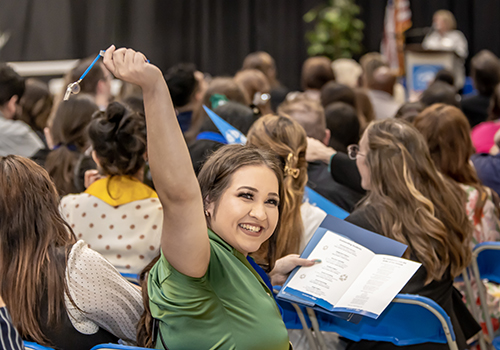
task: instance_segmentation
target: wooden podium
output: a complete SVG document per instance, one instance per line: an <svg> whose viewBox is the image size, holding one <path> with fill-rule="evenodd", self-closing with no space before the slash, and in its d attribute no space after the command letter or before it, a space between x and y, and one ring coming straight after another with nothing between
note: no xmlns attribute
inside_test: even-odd
<svg viewBox="0 0 500 350"><path fill-rule="evenodd" d="M444 68L454 72L455 78L455 86L459 88L463 87L464 82L463 61L454 51L444 51L426 50L419 44L406 45L405 52L405 63L407 86L410 100L415 100L427 87L434 79L437 72Z"/></svg>

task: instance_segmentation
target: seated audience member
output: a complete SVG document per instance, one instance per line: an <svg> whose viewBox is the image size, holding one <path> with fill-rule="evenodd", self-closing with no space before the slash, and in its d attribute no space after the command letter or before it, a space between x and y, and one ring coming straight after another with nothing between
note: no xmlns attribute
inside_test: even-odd
<svg viewBox="0 0 500 350"><path fill-rule="evenodd" d="M80 84L81 89L80 93L88 94L93 97L95 102L100 110L104 110L112 99L111 84L113 77L103 64L101 60L98 60L95 65L87 74ZM69 76L70 82L74 82L77 81L90 65L95 58L96 57L90 57L85 59L80 60L76 67L71 70Z"/></svg>
<svg viewBox="0 0 500 350"><path fill-rule="evenodd" d="M321 105L325 108L330 104L336 102L343 102L350 105L355 108L357 107L356 100L356 95L353 89L348 86L339 83L335 81L330 81L323 86L321 90L320 99Z"/></svg>
<svg viewBox="0 0 500 350"><path fill-rule="evenodd" d="M470 127L464 114L456 107L443 104L436 104L427 108L417 116L414 122L415 127L422 133L428 144L431 156L437 168L441 173L457 182L467 195L466 211L470 221L474 225L471 247L482 242L500 240L498 221L499 212L493 201L491 189L483 186L470 162L470 158L474 152L470 134Z"/></svg>
<svg viewBox="0 0 500 350"><path fill-rule="evenodd" d="M260 51L251 53L245 57L242 68L243 70L250 69L256 69L260 71L265 74L271 87L270 93L271 97L271 107L273 111L277 110L278 105L284 101L288 92L287 88L281 84L277 78L277 71L275 62L271 55L270 56L267 52Z"/></svg>
<svg viewBox="0 0 500 350"><path fill-rule="evenodd" d="M170 68L165 75L165 79L170 88L172 101L176 109L178 121L182 131L185 132L190 128L192 117L193 112L197 109L200 102L206 89L206 83L201 72L198 72L194 64L184 63L180 63Z"/></svg>
<svg viewBox="0 0 500 350"><path fill-rule="evenodd" d="M496 241L500 241L499 210L497 202L492 197L497 195L489 188L483 186L470 162L470 157L474 153L470 135L470 126L465 116L458 108L441 104L437 104L425 109L415 120L414 125L424 136L428 144L431 156L437 168L441 173L457 182L466 194L467 199L465 207L469 220L473 227L473 233L470 243L471 250L477 243ZM498 318L500 314L498 307L490 308L492 317ZM486 291L499 290L494 284L490 284ZM463 284L456 284L460 289L465 291ZM496 296L496 303L498 306L498 296Z"/></svg>
<svg viewBox="0 0 500 350"><path fill-rule="evenodd" d="M22 340L17 330L12 323L12 320L4 302L0 296L0 342L3 346L3 350L25 350Z"/></svg>
<svg viewBox="0 0 500 350"><path fill-rule="evenodd" d="M453 87L455 86L454 83L455 79L453 74L454 73L447 69L442 69L438 71L435 76L433 82L437 82L438 81L446 83L451 86Z"/></svg>
<svg viewBox="0 0 500 350"><path fill-rule="evenodd" d="M345 85L353 89L359 86L359 80L363 72L363 70L360 64L354 60L349 58L341 58L333 61L332 64L332 69L334 73L336 82L340 84Z"/></svg>
<svg viewBox="0 0 500 350"><path fill-rule="evenodd" d="M208 83L208 87L203 96L202 101L198 108L193 112L193 116L190 128L184 135L188 144L195 140L205 119L209 117L201 106L204 105L213 110L221 104L225 103L226 101L217 97L213 99L215 103L211 102L214 95L221 95L225 96L227 100L236 102L249 107L250 102L241 87L237 84L233 78L229 77L216 77Z"/></svg>
<svg viewBox="0 0 500 350"><path fill-rule="evenodd" d="M158 348L183 349L236 348L240 349L285 350L290 348L289 338L272 293L247 259L248 254L257 251L267 240L273 253L277 238L276 232L284 200L282 169L275 155L267 151L240 145L226 145L214 153L203 166L197 181L183 136L180 130L166 84L159 69L146 61L144 55L129 49L117 49L112 46L104 54L104 63L117 78L140 85L143 89L148 131L148 154L152 175L163 209L163 220L160 258L149 272L147 286L152 320L157 319L158 334L153 341ZM269 261L274 262L273 254Z"/></svg>
<svg viewBox="0 0 500 350"><path fill-rule="evenodd" d="M329 105L325 108L326 125L328 130L330 130L330 137L329 146L340 152L347 153L347 147L352 144L356 144L359 142L360 128L359 120L355 109L349 105L341 102L337 102Z"/></svg>
<svg viewBox="0 0 500 350"><path fill-rule="evenodd" d="M20 120L15 120L17 106L25 91L25 80L21 77L10 67L4 64L0 64L0 156L4 156L12 154L20 155L26 157L31 157L39 150L44 148L44 144L34 131L24 122Z"/></svg>
<svg viewBox="0 0 500 350"><path fill-rule="evenodd" d="M370 52L363 55L360 59L360 64L363 70L362 74L358 80L358 86L365 89L369 89L371 83L369 82L373 80L373 75L376 70L381 67L389 67L387 60L383 55L378 52ZM399 82L395 81L392 94L395 101L399 104L403 104L406 99L406 93L404 88Z"/></svg>
<svg viewBox="0 0 500 350"><path fill-rule="evenodd" d="M331 65L331 61L329 58L322 56L308 58L302 65L301 80L302 88L307 97L314 100L319 101L321 88L329 81L336 80Z"/></svg>
<svg viewBox="0 0 500 350"><path fill-rule="evenodd" d="M67 101L63 101L59 105L52 123L49 127L48 139L48 143L52 150L48 155L45 163L45 167L55 184L60 197L70 193L80 193L85 189L76 178L80 176L78 170L78 164L86 151L90 145L88 137L87 127L91 120L93 114L98 111L98 107L94 102L91 96L84 94L80 94L72 97Z"/></svg>
<svg viewBox="0 0 500 350"><path fill-rule="evenodd" d="M1 294L11 315L13 323L23 339L63 350L87 350L98 344L122 340L136 342L136 326L143 309L140 291L120 276L114 267L99 254L88 248L84 241L77 241L73 232L60 215L58 208L59 200L57 192L46 171L31 160L17 156L0 157L0 228L1 235L0 254L1 258L0 271L2 277Z"/></svg>
<svg viewBox="0 0 500 350"><path fill-rule="evenodd" d="M380 120L394 117L401 104L396 101L393 96L394 90L394 86L396 82L396 76L391 71L389 67L381 66L373 71L373 76L368 78L367 83L368 90L367 93L375 113L375 119Z"/></svg>
<svg viewBox="0 0 500 350"><path fill-rule="evenodd" d="M265 75L260 71L256 69L248 69L240 71L235 75L234 80L239 84L246 95L249 102L250 100L250 106L254 111L254 115L264 115L272 113L270 101L270 85Z"/></svg>
<svg viewBox="0 0 500 350"><path fill-rule="evenodd" d="M224 145L226 141L210 118L207 117L204 121L196 140L189 145L189 151L193 165L196 174L198 174L208 157L215 151ZM251 126L255 120L255 116L252 109L239 103L229 101L214 109L214 112L220 117L241 132L246 135Z"/></svg>
<svg viewBox="0 0 500 350"><path fill-rule="evenodd" d="M321 103L324 108L333 103L338 102L343 102L355 108L362 131L368 124L368 123L374 119L374 112L368 97L362 89L353 89L345 85L340 84L335 81L331 81L325 84L321 90Z"/></svg>
<svg viewBox="0 0 500 350"><path fill-rule="evenodd" d="M420 100L426 107L430 106L436 103L442 103L454 106L459 108L461 97L457 92L455 87L448 84L448 83L441 81L436 81L428 86L426 90L421 94Z"/></svg>
<svg viewBox="0 0 500 350"><path fill-rule="evenodd" d="M46 158L50 150L47 145L44 130L47 125L47 122L53 106L53 98L50 92L47 84L39 80L30 78L26 80L26 86L24 94L20 101L21 110L16 119L21 120L31 127L31 128L44 143L44 147L37 151L31 158L40 165L44 166Z"/></svg>
<svg viewBox="0 0 500 350"><path fill-rule="evenodd" d="M40 80L31 78L26 80L24 93L20 100L19 104L21 108L20 112L16 117L16 119L21 120L31 127L31 128L39 137L44 143L45 141L44 129L47 125L47 123L53 103L53 99L47 84Z"/></svg>
<svg viewBox="0 0 500 350"><path fill-rule="evenodd" d="M362 68L362 73L359 77L358 86L364 88L368 88L369 81L373 79L373 75L375 70L381 67L388 67L388 63L384 56L378 52L369 52L365 54L360 58L360 64Z"/></svg>
<svg viewBox="0 0 500 350"><path fill-rule="evenodd" d="M490 101L490 105L487 120L477 125L472 129L471 134L473 145L477 153L490 153L490 151L495 144L494 137L498 130L500 130L500 84L496 86Z"/></svg>
<svg viewBox="0 0 500 350"><path fill-rule="evenodd" d="M307 181L307 163L305 157L307 138L305 131L298 123L288 116L267 115L258 119L249 130L247 145L254 146L261 149L270 150L277 154L284 171L283 190L284 190L283 207L281 218L281 224L276 241L275 256L276 260L291 254L300 254L318 227L326 216L324 211L310 204L303 201L304 191ZM275 262L269 261L269 244L263 243L259 250L252 254L257 263L269 271L269 266L273 266Z"/></svg>
<svg viewBox="0 0 500 350"><path fill-rule="evenodd" d="M464 98L461 103L461 108L469 121L471 128L482 122L486 121L491 98L494 92L496 86L500 81L500 63L498 57L494 55L491 51L486 50L482 50L473 57L471 61L471 75L478 94L474 96Z"/></svg>
<svg viewBox="0 0 500 350"><path fill-rule="evenodd" d="M406 244L408 248L403 257L422 263L421 267L400 292L420 295L430 298L440 305L450 317L459 350L468 348L466 341L481 329L463 303L460 293L453 286L453 279L461 273L471 260L470 240L472 235L472 226L467 217L463 204L465 195L454 181L440 175L431 158L424 137L412 126L406 122L396 119L388 119L371 123L362 136L359 147L351 149L351 156L355 159L362 178L362 186L367 192L365 199L346 220L361 227ZM351 342L347 346L347 350L368 349L406 349L420 350L449 349L447 344L424 343L419 345L397 346L391 343L369 341Z"/></svg>
<svg viewBox="0 0 500 350"><path fill-rule="evenodd" d="M340 184L333 179L329 173L327 164L320 161L307 162L307 168L308 180L307 185L312 189L333 203L351 213L357 202L361 199L362 195ZM278 113L288 115L300 124L305 130L307 137L315 139L327 145L328 145L330 137L330 131L326 126L326 122L324 110L317 102L305 99L300 99L284 103L278 108ZM358 125L358 134L359 136L359 123Z"/></svg>
<svg viewBox="0 0 500 350"><path fill-rule="evenodd" d="M402 105L397 112L395 116L396 119L402 119L412 124L415 118L418 114L424 110L425 106L422 102L418 101L414 102L407 102Z"/></svg>
<svg viewBox="0 0 500 350"><path fill-rule="evenodd" d="M114 102L109 105L106 111L94 116L88 127L88 133L93 148L92 155L100 170L101 178L94 182L81 194L64 196L61 201L61 212L79 239L83 239L91 248L104 256L119 272L137 274L158 254L162 223L162 208L155 191L143 183L146 158L146 127L144 117L128 110L121 103Z"/></svg>
<svg viewBox="0 0 500 350"><path fill-rule="evenodd" d="M471 160L476 170L478 176L480 180L484 185L489 187L495 191L500 196L500 153L496 152L495 154L479 153L471 155ZM497 131L494 138L496 148L499 149L500 147L500 132Z"/></svg>

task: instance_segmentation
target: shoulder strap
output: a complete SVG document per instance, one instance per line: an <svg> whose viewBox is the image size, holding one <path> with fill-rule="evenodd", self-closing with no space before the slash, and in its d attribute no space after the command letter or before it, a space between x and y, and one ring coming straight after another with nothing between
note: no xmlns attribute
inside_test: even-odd
<svg viewBox="0 0 500 350"><path fill-rule="evenodd" d="M159 333L160 339L161 342L163 347L165 350L169 350L164 341L162 333L160 332L159 325L160 320L153 318L152 336L153 338L153 347L157 346L156 345L156 341Z"/></svg>

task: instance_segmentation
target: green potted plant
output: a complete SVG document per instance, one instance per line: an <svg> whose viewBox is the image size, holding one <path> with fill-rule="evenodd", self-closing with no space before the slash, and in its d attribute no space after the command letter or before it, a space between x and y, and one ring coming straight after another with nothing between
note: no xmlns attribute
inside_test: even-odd
<svg viewBox="0 0 500 350"><path fill-rule="evenodd" d="M306 38L309 42L308 51L309 56L316 56L321 55L326 56L333 60L339 58L351 58L353 54L360 53L362 49L362 44L364 23L356 17L360 11L359 6L355 4L354 0L328 0L328 2L319 6L314 8L305 14L303 18L306 23L315 23L314 30L306 32Z"/></svg>

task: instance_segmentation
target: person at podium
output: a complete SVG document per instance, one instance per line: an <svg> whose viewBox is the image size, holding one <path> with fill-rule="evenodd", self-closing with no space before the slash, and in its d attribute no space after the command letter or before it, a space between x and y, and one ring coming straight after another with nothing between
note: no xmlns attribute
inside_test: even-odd
<svg viewBox="0 0 500 350"><path fill-rule="evenodd" d="M432 30L427 34L422 43L422 47L427 50L453 51L458 55L454 68L455 76L455 86L460 89L463 87L465 80L465 71L464 62L468 55L468 43L463 33L456 29L456 21L454 16L449 10L439 10L433 14L433 23Z"/></svg>

